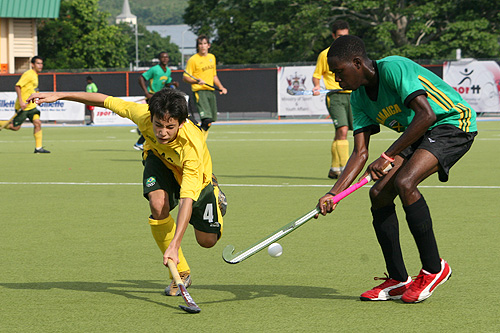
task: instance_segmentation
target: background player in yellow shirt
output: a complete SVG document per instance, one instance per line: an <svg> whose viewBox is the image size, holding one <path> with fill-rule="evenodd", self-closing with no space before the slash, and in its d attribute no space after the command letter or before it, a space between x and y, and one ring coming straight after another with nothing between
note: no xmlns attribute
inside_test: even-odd
<svg viewBox="0 0 500 333"><path fill-rule="evenodd" d="M206 137L212 122L217 121L217 104L214 90L211 86L217 86L220 90L220 94L227 94L227 90L222 84L217 76L216 65L216 59L214 55L208 52L211 45L209 42L208 37L204 35L200 35L197 39L197 53L188 60L185 71L197 79L195 79L186 74L183 75L183 80L187 83L191 84L192 90L194 94L195 101L201 120L201 127L204 132Z"/></svg>
<svg viewBox="0 0 500 333"><path fill-rule="evenodd" d="M193 224L197 241L202 247L209 248L215 245L222 234L223 218L227 205L224 194L220 191L216 180L212 173L212 161L202 132L188 117L187 103L183 92L172 89L162 89L151 97L148 104L140 104L97 93L73 92L35 93L28 100L38 103L53 102L63 99L110 109L119 115L130 119L136 124L145 138L143 158L144 169L143 178L143 196L148 199L151 212L149 222L153 236L163 255L165 266L169 258L178 263L177 267L186 288L191 284L190 269L181 249L181 242L188 224ZM179 289L173 281L165 291L168 296L180 295ZM170 213L178 204L177 226Z"/></svg>
<svg viewBox="0 0 500 333"><path fill-rule="evenodd" d="M26 103L26 99L38 89L38 74L43 70L43 59L38 56L34 56L31 60L31 69L25 72L20 78L15 87L17 98L15 105L15 110L17 114L10 124L9 121L0 121L0 128L4 127L11 130L16 131L20 129L27 117L34 125L35 149L34 153L51 153L42 147L42 133L40 117L40 111L36 108L36 104L30 103Z"/></svg>
<svg viewBox="0 0 500 333"><path fill-rule="evenodd" d="M346 90L339 92L332 92L327 94L326 99L326 105L332 120L335 127L335 135L331 147L332 161L328 176L330 179L337 179L344 168L349 157L349 143L347 139L348 130L352 130L352 115L350 105L350 90ZM341 89L339 85L335 80L335 75L330 71L327 61L327 54L330 48L327 48L320 53L312 79L314 86L313 91L313 95L319 95L320 85L320 81L322 77L325 84L325 89ZM332 36L334 40L341 36L349 34L349 26L347 22L342 20L337 20L332 25Z"/></svg>

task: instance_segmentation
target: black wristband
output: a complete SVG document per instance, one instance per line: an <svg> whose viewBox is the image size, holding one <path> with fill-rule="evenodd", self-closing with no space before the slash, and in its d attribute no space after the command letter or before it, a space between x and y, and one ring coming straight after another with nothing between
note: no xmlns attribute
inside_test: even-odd
<svg viewBox="0 0 500 333"><path fill-rule="evenodd" d="M333 195L331 196L336 196L336 194L332 192L328 192L325 194Z"/></svg>

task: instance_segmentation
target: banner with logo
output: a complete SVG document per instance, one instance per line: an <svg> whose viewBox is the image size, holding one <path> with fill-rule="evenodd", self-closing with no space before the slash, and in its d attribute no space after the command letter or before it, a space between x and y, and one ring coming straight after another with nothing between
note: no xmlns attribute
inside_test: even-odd
<svg viewBox="0 0 500 333"><path fill-rule="evenodd" d="M94 124L97 125L135 125L130 119L121 117L108 109L99 107L95 107L93 113L94 111ZM132 101L137 103L146 104L146 99L142 96L130 96L126 97L118 97L126 101Z"/></svg>
<svg viewBox="0 0 500 333"><path fill-rule="evenodd" d="M45 103L36 107L41 111L40 119L43 121L84 121L84 105L70 101L58 101L53 103ZM6 120L11 118L15 112L15 103L18 95L14 92L0 92L0 120Z"/></svg>
<svg viewBox="0 0 500 333"><path fill-rule="evenodd" d="M459 61L445 62L443 70L443 79L457 91L461 94L461 95L471 106L477 112L500 112L500 66L494 61L479 61L471 59L468 60L464 59Z"/></svg>
<svg viewBox="0 0 500 333"><path fill-rule="evenodd" d="M287 92L290 91L308 91L313 89L312 77L314 72L315 66L299 66L295 67L278 67L277 73L278 77L278 116L301 116L324 115L328 115L326 107L324 94L318 96L306 95L294 95ZM322 80L321 82L322 87L324 87Z"/></svg>

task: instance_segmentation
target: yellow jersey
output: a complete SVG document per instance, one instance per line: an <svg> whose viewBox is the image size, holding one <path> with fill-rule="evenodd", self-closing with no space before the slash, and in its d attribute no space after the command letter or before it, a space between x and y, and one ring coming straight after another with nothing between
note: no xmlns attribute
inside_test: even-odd
<svg viewBox="0 0 500 333"><path fill-rule="evenodd" d="M213 86L214 84L214 78L217 74L216 69L216 59L213 54L209 53L205 56L201 56L196 52L188 61L186 67L186 72L190 74L196 78L202 80L206 83ZM215 90L207 85L192 84L192 91L207 90Z"/></svg>
<svg viewBox="0 0 500 333"><path fill-rule="evenodd" d="M325 84L325 89L343 89L339 85L335 80L335 76L329 69L327 61L327 55L330 48L329 46L328 48L322 51L317 58L317 62L313 77L321 80L322 76ZM340 93L351 93L351 90L345 90Z"/></svg>
<svg viewBox="0 0 500 333"><path fill-rule="evenodd" d="M31 69L22 74L22 75L16 84L17 87L18 85L21 89L21 97L25 102L28 97L32 94L36 92L39 83L38 79L38 75L36 71ZM36 103L30 103L26 105L25 111L30 110L36 108ZM15 105L15 110L21 110L19 99L17 99Z"/></svg>
<svg viewBox="0 0 500 333"><path fill-rule="evenodd" d="M180 185L180 198L190 198L196 201L202 190L211 182L212 176L212 161L203 135L200 129L188 119L186 121L179 130L177 136L173 141L166 144L162 144L158 143L154 134L150 111L147 104L141 104L125 101L119 98L108 96L104 102L104 106L122 117L131 119L137 126L146 140L144 144L144 151L150 151L160 158L163 162L173 173L176 180Z"/></svg>

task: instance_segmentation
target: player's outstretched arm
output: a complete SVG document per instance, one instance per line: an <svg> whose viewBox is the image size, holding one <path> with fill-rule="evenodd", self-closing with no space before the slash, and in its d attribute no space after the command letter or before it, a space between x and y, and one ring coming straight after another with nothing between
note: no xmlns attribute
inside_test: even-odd
<svg viewBox="0 0 500 333"><path fill-rule="evenodd" d="M54 102L58 100L65 100L72 101L94 106L100 107L104 107L104 101L109 96L104 94L98 93L76 92L50 92L48 93L35 93L30 96L27 100L28 103L32 102L38 104L46 103L50 103Z"/></svg>

